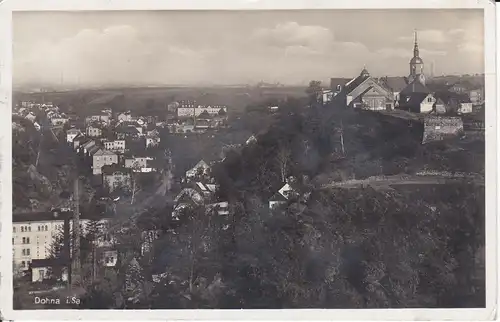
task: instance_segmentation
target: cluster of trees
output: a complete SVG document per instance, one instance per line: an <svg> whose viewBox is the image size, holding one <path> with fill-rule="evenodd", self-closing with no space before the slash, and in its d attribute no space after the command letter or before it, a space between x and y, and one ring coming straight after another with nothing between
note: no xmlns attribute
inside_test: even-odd
<svg viewBox="0 0 500 322"><path fill-rule="evenodd" d="M116 234L120 257L117 267L101 271L98 277L88 284L81 308L160 308L164 309L243 308L343 308L480 307L484 305L485 284L484 277L484 190L467 184L459 184L452 186L440 186L418 190L413 188L389 192L379 192L370 188L355 190L314 191L307 208L300 210L288 205L270 212L266 201L248 192L244 203L235 203L230 216L220 216L201 207L186 210L179 223L168 220L171 209L144 213L135 225L120 225L122 232ZM153 239L145 252L143 247L144 231L158 231L158 239Z"/></svg>
<svg viewBox="0 0 500 322"><path fill-rule="evenodd" d="M56 141L63 139L55 137L48 129L42 133L36 130L31 122L27 120L17 118L12 121L19 125L13 132L12 142L13 182L13 206L15 210L23 210L35 208L49 202L53 202L61 192L66 191L71 184L68 180L74 168L71 162L72 152L70 148Z"/></svg>

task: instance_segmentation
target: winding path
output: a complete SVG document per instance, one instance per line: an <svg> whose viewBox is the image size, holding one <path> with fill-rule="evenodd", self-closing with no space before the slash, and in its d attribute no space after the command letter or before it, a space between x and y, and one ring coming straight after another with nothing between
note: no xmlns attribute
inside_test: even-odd
<svg viewBox="0 0 500 322"><path fill-rule="evenodd" d="M339 182L333 182L321 186L321 189L327 189L336 188L345 189L358 188L370 186L374 188L384 189L389 189L393 186L398 185L428 185L445 184L463 182L473 183L477 185L484 186L485 184L484 176L473 174L455 174L457 175L441 173L437 173L435 174L398 175L371 177L366 179L356 180L350 180Z"/></svg>

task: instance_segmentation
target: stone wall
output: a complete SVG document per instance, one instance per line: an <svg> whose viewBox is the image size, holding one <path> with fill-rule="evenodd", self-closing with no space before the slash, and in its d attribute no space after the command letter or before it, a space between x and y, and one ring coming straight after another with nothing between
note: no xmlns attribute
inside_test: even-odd
<svg viewBox="0 0 500 322"><path fill-rule="evenodd" d="M464 131L464 127L462 119L458 117L432 116L427 116L424 120L424 131L422 143L424 144L430 142L435 141L442 140L446 138L462 135Z"/></svg>

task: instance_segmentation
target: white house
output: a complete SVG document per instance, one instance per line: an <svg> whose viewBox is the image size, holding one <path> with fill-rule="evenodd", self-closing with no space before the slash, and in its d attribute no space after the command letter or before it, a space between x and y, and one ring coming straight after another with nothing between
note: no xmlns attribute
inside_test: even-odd
<svg viewBox="0 0 500 322"><path fill-rule="evenodd" d="M121 113L117 116L117 120L120 122L128 122L132 121L132 116L130 112L128 112L130 111Z"/></svg>
<svg viewBox="0 0 500 322"><path fill-rule="evenodd" d="M36 116L33 112L28 113L25 117L27 119L33 123L34 123L37 117Z"/></svg>
<svg viewBox="0 0 500 322"><path fill-rule="evenodd" d="M109 124L111 120L110 114L106 112L102 112L100 113L86 117L85 122L87 124L91 124L95 122L98 122L104 124Z"/></svg>
<svg viewBox="0 0 500 322"><path fill-rule="evenodd" d="M222 111L227 114L227 107L223 106L205 106L199 105L195 107L179 107L177 110L177 116L180 117L189 117L198 116L203 113L206 112L210 115L212 116L217 115Z"/></svg>
<svg viewBox="0 0 500 322"><path fill-rule="evenodd" d="M54 117L50 120L52 125L54 126L58 126L63 125L69 122L69 118L61 116L56 116L58 117Z"/></svg>
<svg viewBox="0 0 500 322"><path fill-rule="evenodd" d="M277 193L270 198L269 203L269 209L273 209L280 205L284 204L289 201L295 198L298 198L305 202L310 195L310 193L301 193L299 188L296 186L294 178L289 178L285 184L279 189Z"/></svg>
<svg viewBox="0 0 500 322"><path fill-rule="evenodd" d="M225 215L229 215L230 211L229 210L229 203L227 202L217 202L219 203L215 203L207 205L207 210L208 212L212 211L216 211L218 215L222 215L221 216Z"/></svg>
<svg viewBox="0 0 500 322"><path fill-rule="evenodd" d="M115 267L117 263L118 258L118 254L117 250L107 250L103 252L103 257L102 255L104 267L105 266L108 267Z"/></svg>
<svg viewBox="0 0 500 322"><path fill-rule="evenodd" d="M125 160L124 164L125 168L129 168L133 169L133 172L150 172L154 169L150 166L149 161L151 161L155 159L153 157L145 156L133 156L131 157L127 157Z"/></svg>
<svg viewBox="0 0 500 322"><path fill-rule="evenodd" d="M323 90L321 99L323 104L327 104L327 103L332 101L333 97L333 91L331 90Z"/></svg>
<svg viewBox="0 0 500 322"><path fill-rule="evenodd" d="M93 162L93 167L92 165L94 175L100 175L102 172L102 167L106 165L118 164L118 155L110 151L104 149L100 149L92 156Z"/></svg>
<svg viewBox="0 0 500 322"><path fill-rule="evenodd" d="M113 140L111 141L105 141L104 144L105 149L110 151L123 153L125 152L126 144L125 140Z"/></svg>
<svg viewBox="0 0 500 322"><path fill-rule="evenodd" d="M90 137L98 137L102 135L102 129L99 127L91 125L89 125L86 129L86 135Z"/></svg>
<svg viewBox="0 0 500 322"><path fill-rule="evenodd" d="M412 112L417 113L429 113L433 111L434 107L437 102L437 100L432 93L420 93L412 93L401 98L399 105L402 108L407 109Z"/></svg>
<svg viewBox="0 0 500 322"><path fill-rule="evenodd" d="M79 135L81 134L81 132L80 130L75 128L70 128L66 133L66 138L68 143L72 143L75 138Z"/></svg>
<svg viewBox="0 0 500 322"><path fill-rule="evenodd" d="M68 265L63 262L65 261L54 259L33 259L31 263L31 275L33 283L40 282L51 278L51 271L56 267L60 267L62 274L58 279L64 281L68 281Z"/></svg>
<svg viewBox="0 0 500 322"><path fill-rule="evenodd" d="M253 135L251 135L247 140L245 143L247 145L249 145L253 143L257 142L257 138Z"/></svg>
<svg viewBox="0 0 500 322"><path fill-rule="evenodd" d="M156 136L147 136L146 139L146 148L158 146L160 141L160 138Z"/></svg>
<svg viewBox="0 0 500 322"><path fill-rule="evenodd" d="M467 114L472 113L473 109L473 105L472 102L460 102L458 112L458 114Z"/></svg>
<svg viewBox="0 0 500 322"><path fill-rule="evenodd" d="M27 270L33 259L44 259L50 257L50 246L55 236L62 231L65 218L57 213L47 212L38 213L13 214L13 218L12 227L13 231L12 236L13 258L14 263L22 270Z"/></svg>
<svg viewBox="0 0 500 322"><path fill-rule="evenodd" d="M210 166L203 160L200 160L195 166L187 171L186 172L186 178L188 179L192 179L196 177L198 175L208 175L210 170Z"/></svg>

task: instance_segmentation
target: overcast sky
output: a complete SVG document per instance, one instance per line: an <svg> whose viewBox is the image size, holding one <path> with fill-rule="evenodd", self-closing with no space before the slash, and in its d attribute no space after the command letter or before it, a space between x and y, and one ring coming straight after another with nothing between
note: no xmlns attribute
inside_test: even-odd
<svg viewBox="0 0 500 322"><path fill-rule="evenodd" d="M406 76L410 70L408 64L412 54L414 28L418 31L420 55L424 61L426 74L430 73L432 62L435 74L484 73L483 14L481 10L355 10L222 12L182 11L104 12L33 12L15 13L14 18L14 86L30 83L45 84L60 84L102 85L115 84L237 84L263 81L290 84L304 83L312 79L326 80L330 77L351 77L357 75L364 66L375 76L393 75Z"/></svg>

